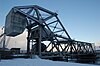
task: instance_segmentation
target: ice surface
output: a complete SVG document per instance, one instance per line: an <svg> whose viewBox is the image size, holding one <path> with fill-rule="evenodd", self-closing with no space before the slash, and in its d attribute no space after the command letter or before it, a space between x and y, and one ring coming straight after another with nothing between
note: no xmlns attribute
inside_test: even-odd
<svg viewBox="0 0 100 66"><path fill-rule="evenodd" d="M37 58L39 59L34 58L36 59L19 59L5 60L1 60L0 62L0 66L98 66L96 65L82 64L76 63L62 62L58 61L54 61L41 59Z"/></svg>

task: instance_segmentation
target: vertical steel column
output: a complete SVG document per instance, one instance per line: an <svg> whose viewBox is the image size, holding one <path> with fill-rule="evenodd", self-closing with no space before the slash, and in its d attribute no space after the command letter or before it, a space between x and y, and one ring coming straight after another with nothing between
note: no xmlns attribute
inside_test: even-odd
<svg viewBox="0 0 100 66"><path fill-rule="evenodd" d="M30 50L30 29L28 29L28 33L27 42L27 54L29 54Z"/></svg>
<svg viewBox="0 0 100 66"><path fill-rule="evenodd" d="M38 44L38 53L41 58L41 32L42 26L40 26L43 24L42 20L41 19L40 14L37 8L35 8L35 9L37 16L38 19L40 24L42 24L40 25L39 24L39 29L38 33L39 31L38 35L39 33Z"/></svg>
<svg viewBox="0 0 100 66"><path fill-rule="evenodd" d="M39 55L41 58L41 28L43 27L39 26L39 40L38 38L39 42Z"/></svg>
<svg viewBox="0 0 100 66"><path fill-rule="evenodd" d="M6 36L4 33L3 45L3 50L5 50L5 46Z"/></svg>
<svg viewBox="0 0 100 66"><path fill-rule="evenodd" d="M0 55L0 62L1 60L1 53Z"/></svg>

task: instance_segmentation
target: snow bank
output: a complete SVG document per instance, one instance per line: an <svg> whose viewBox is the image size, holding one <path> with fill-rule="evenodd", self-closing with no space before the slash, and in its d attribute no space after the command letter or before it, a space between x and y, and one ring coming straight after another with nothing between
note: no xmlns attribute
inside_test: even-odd
<svg viewBox="0 0 100 66"><path fill-rule="evenodd" d="M32 59L39 59L41 58L36 55L32 55Z"/></svg>
<svg viewBox="0 0 100 66"><path fill-rule="evenodd" d="M96 66L96 65L82 64L74 63L64 62L54 61L41 59L13 59L11 60L1 60L0 62L0 66Z"/></svg>

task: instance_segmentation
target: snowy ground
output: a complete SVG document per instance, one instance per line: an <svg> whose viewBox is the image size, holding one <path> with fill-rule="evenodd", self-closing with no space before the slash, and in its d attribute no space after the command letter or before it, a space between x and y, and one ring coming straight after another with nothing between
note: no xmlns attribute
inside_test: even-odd
<svg viewBox="0 0 100 66"><path fill-rule="evenodd" d="M33 59L19 59L5 60L1 60L0 62L0 66L98 66L96 65L82 64L76 63L63 62L55 61L47 60L37 58Z"/></svg>

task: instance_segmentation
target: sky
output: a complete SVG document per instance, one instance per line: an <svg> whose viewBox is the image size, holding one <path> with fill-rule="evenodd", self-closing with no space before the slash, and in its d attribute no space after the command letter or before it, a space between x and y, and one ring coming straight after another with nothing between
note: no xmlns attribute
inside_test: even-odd
<svg viewBox="0 0 100 66"><path fill-rule="evenodd" d="M99 41L100 43L100 0L0 0L0 27L4 26L5 22L5 20L6 16L11 9L11 8L15 6L32 5L38 5L45 8L58 13L58 17L59 17L62 23L68 32L72 39L83 41L90 42L94 42L92 43L98 42L99 46L100 45Z"/></svg>

